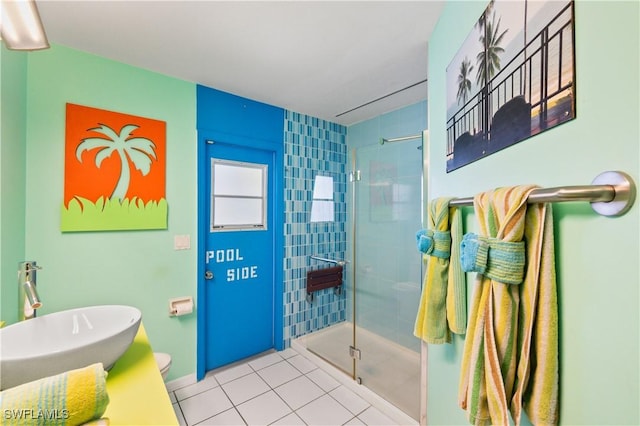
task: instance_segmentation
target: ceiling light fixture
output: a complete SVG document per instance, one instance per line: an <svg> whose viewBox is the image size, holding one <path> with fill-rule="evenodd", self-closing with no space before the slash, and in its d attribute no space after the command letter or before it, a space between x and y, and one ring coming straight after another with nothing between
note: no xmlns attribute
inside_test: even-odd
<svg viewBox="0 0 640 426"><path fill-rule="evenodd" d="M50 47L34 0L1 0L0 5L0 34L2 39L8 48L14 50L34 50L45 49Z"/></svg>

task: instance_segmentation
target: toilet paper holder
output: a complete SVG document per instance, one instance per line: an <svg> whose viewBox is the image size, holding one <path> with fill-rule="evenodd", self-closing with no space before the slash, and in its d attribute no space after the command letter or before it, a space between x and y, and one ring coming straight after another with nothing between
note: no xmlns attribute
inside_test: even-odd
<svg viewBox="0 0 640 426"><path fill-rule="evenodd" d="M169 300L169 316L180 316L190 314L193 312L193 298L189 296L174 298Z"/></svg>

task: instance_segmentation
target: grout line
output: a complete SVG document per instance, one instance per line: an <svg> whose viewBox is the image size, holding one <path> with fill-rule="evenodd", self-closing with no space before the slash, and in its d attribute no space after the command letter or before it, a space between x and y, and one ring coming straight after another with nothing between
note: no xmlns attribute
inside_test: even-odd
<svg viewBox="0 0 640 426"><path fill-rule="evenodd" d="M221 386L218 381L213 380L216 382L216 386L211 387L200 391L194 394L188 396L180 400L179 400L177 394L176 397L176 402L181 402L187 400L203 393L214 389Z"/></svg>
<svg viewBox="0 0 640 426"><path fill-rule="evenodd" d="M194 384L198 382L195 378L195 373L190 375L184 376L180 378L172 380L168 382L165 382L165 387L169 393L169 391L175 391ZM179 384L183 382L186 384Z"/></svg>
<svg viewBox="0 0 640 426"><path fill-rule="evenodd" d="M238 409L237 406L234 405L233 408L235 411L239 416L245 424L245 425L249 425L248 421L246 420L242 414Z"/></svg>
<svg viewBox="0 0 640 426"><path fill-rule="evenodd" d="M176 394L176 402L184 420L187 426L194 426L187 422L181 402L207 391L216 387L220 387L224 395L231 402L232 407L201 421L201 423L211 419L223 413L233 409L247 426L249 424L238 409L238 406L264 395L269 392L273 392L288 408L290 412L272 422L273 424L294 413L304 424L307 424L298 413L299 410L327 395L347 410L352 416L348 423L358 420L363 423L365 422L358 417L359 416L374 405L338 381L338 386L327 391L307 375L318 370L323 371L319 365L313 362L296 350L292 348L297 354L291 357L285 358L280 355L280 360L261 368L256 368L248 363L268 354L268 353L260 354L248 360L240 361L232 365L221 368L218 372L224 371L234 367L239 367L246 364L252 372L237 377L224 383L220 383L211 372L208 372L205 377L211 376L210 380L214 380L217 385L212 388L206 389L179 401ZM280 395L276 389L301 377L305 377L322 391L323 393L294 410ZM236 405L231 399L229 395L223 386L248 376L254 374L267 385L269 390L254 396L245 401ZM274 387L263 378L259 373L260 371L278 364L284 362L301 374ZM342 387L364 400L367 405L364 409L355 414L343 403L329 393ZM314 368L307 372L303 372L288 360L300 354L300 356L313 364ZM184 387L180 387L171 391L175 396L175 391Z"/></svg>
<svg viewBox="0 0 640 426"><path fill-rule="evenodd" d="M185 416L184 410L182 408L179 402L177 402L178 408L179 409L183 420L186 425L189 426Z"/></svg>
<svg viewBox="0 0 640 426"><path fill-rule="evenodd" d="M275 387L273 387L259 375L259 370L256 370L253 366L249 365L254 371L257 376L266 383L270 390L289 408L290 412L272 422L272 424L294 413L303 423L307 424L299 415L297 411L327 394L329 393L323 389L303 372L290 362L288 360L295 356L287 358L281 356L282 360L268 366L266 366L260 369L261 370L265 369L280 363L285 362L301 374L294 378L282 383ZM292 381L300 378L301 377L305 377L320 389L323 393L323 394L295 409L277 392L277 389ZM310 371L310 372L315 370L320 367L316 367ZM260 396L258 395L250 399L250 400ZM301 354L296 352L297 356ZM265 395L263 393L259 395Z"/></svg>
<svg viewBox="0 0 640 426"><path fill-rule="evenodd" d="M220 385L223 391L244 422L248 424L240 412L237 408L237 406L245 403L255 399L269 392L274 392L275 395L288 407L291 412L275 420L271 423L274 423L291 414L296 412L276 391L258 372L265 369L282 362L287 360L280 356L281 360L269 365L263 367L259 369L253 368L255 367L249 363L252 361L246 361L245 363L253 372L236 378L224 384L227 384L246 376L250 374L254 374L262 381L266 384L269 389L266 391L254 396L243 402L237 405L233 402L227 393L222 385ZM279 387L290 381L287 381L278 386Z"/></svg>
<svg viewBox="0 0 640 426"><path fill-rule="evenodd" d="M345 387L344 387L346 390L355 395L359 398L363 400L367 405L364 409L355 414L346 405L336 398L329 392L327 392L327 394L342 406L350 413L357 417L369 408L372 407L372 404L362 398L354 392L349 389ZM339 388L344 385L342 385L337 388L333 389L335 390Z"/></svg>

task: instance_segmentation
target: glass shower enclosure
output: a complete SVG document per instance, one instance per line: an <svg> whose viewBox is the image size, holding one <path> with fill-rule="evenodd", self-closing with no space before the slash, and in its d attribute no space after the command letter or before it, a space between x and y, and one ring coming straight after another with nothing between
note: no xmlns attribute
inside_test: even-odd
<svg viewBox="0 0 640 426"><path fill-rule="evenodd" d="M422 272L422 257L416 248L415 233L421 228L423 171L422 138L407 141L368 145L351 151L350 216L349 261L345 268L345 287L347 302L347 320L304 337L307 349L345 372L355 380L417 420L420 414L420 340L412 335L421 292Z"/></svg>

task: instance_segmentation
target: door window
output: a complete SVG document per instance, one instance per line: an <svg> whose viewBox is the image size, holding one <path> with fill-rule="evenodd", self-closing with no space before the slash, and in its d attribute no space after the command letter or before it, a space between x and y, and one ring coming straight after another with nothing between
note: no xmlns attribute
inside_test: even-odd
<svg viewBox="0 0 640 426"><path fill-rule="evenodd" d="M211 231L240 230L266 230L266 203L267 165L247 163L215 159L211 159L212 175L211 189Z"/></svg>

